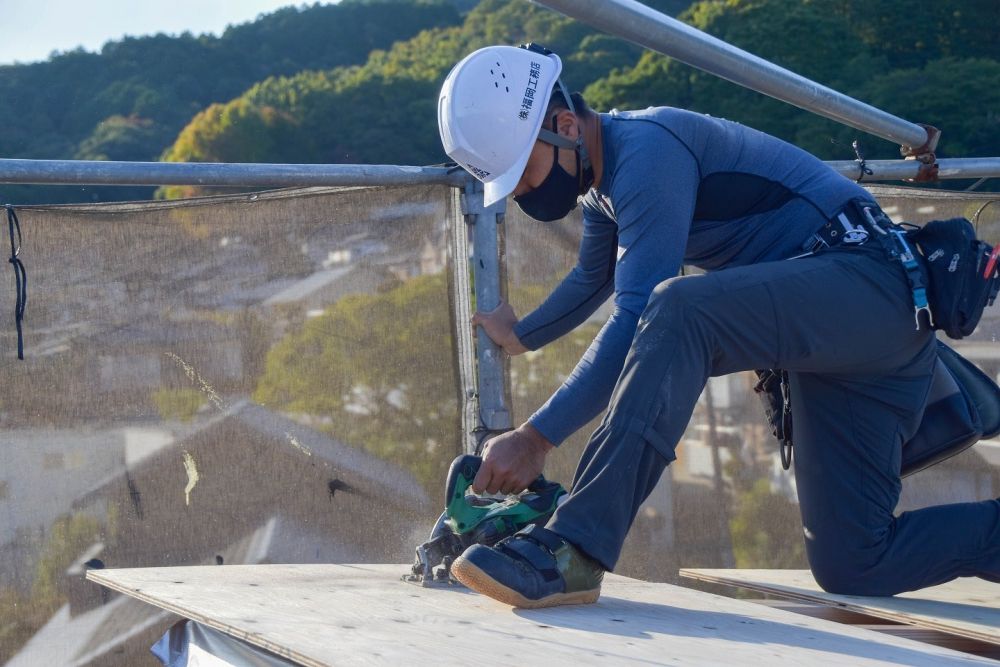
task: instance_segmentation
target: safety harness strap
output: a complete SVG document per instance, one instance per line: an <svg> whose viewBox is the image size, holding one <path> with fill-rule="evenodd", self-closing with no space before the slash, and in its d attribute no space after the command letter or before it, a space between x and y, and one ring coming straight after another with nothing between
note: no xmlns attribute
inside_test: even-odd
<svg viewBox="0 0 1000 667"><path fill-rule="evenodd" d="M921 325L920 318L921 311L926 313L928 326L933 327L933 318L928 302L926 285L922 268L917 261L915 255L906 240L906 230L895 223L876 206L862 206L861 210L866 220L876 233L876 238L890 259L900 261L903 265L910 288L913 303L916 329L919 330Z"/></svg>

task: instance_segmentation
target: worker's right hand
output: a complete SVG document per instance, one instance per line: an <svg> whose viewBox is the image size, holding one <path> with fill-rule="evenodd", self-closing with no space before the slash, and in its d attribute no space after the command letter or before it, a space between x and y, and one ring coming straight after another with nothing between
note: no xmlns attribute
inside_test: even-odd
<svg viewBox="0 0 1000 667"><path fill-rule="evenodd" d="M511 356L515 356L528 351L521 343L513 329L518 320L511 305L505 301L501 301L500 305L492 311L486 312L477 311L471 321L473 326L477 325L482 326L488 337L495 343L502 348L505 353Z"/></svg>
<svg viewBox="0 0 1000 667"><path fill-rule="evenodd" d="M499 435L489 440L485 446L479 470L472 484L473 492L513 494L521 492L535 481L542 472L547 454L554 446L528 422L517 429Z"/></svg>

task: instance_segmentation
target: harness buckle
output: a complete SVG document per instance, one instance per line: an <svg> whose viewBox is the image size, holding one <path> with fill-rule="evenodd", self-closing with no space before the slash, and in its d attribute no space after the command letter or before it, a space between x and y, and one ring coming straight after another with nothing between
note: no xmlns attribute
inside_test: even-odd
<svg viewBox="0 0 1000 667"><path fill-rule="evenodd" d="M855 228L845 234L842 240L842 243L850 245L860 245L865 243L869 239L869 234L864 228Z"/></svg>

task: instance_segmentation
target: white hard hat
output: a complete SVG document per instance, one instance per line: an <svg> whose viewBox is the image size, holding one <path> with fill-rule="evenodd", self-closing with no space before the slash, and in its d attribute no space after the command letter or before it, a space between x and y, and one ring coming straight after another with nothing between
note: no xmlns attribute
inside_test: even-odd
<svg viewBox="0 0 1000 667"><path fill-rule="evenodd" d="M514 190L521 177L542 125L553 87L558 81L562 66L560 58L550 52L507 46L493 46L477 50L460 61L446 78L439 97L438 112L439 129L445 152L484 184L485 205L490 205L504 198ZM575 144L557 136L567 143L570 148Z"/></svg>

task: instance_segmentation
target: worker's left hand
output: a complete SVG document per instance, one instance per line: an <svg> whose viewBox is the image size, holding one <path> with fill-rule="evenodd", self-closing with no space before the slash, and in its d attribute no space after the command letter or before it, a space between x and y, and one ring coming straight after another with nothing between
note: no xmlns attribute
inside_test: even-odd
<svg viewBox="0 0 1000 667"><path fill-rule="evenodd" d="M517 429L497 436L487 442L483 454L483 460L472 486L474 492L513 494L524 490L542 473L546 455L554 446L528 422Z"/></svg>
<svg viewBox="0 0 1000 667"><path fill-rule="evenodd" d="M515 356L528 351L526 347L521 343L513 328L518 323L518 319L511 305L502 299L500 303L494 310L487 312L477 311L472 318L471 322L473 326L482 326L488 337L502 349L508 355Z"/></svg>

